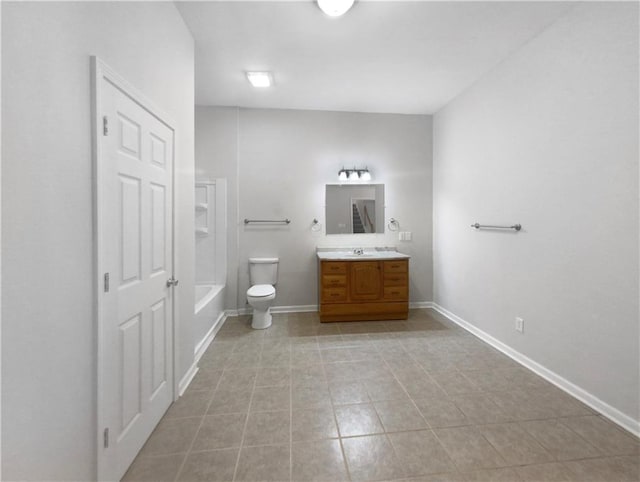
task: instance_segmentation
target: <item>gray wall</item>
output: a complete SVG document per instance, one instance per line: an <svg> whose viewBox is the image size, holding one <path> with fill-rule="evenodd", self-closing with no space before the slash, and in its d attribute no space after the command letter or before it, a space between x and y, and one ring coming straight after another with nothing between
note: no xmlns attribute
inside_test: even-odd
<svg viewBox="0 0 640 482"><path fill-rule="evenodd" d="M176 301L177 337L182 358L177 361L182 372L192 363L194 342L191 332L193 313L193 239L194 43L173 3L70 2L66 3L2 3L2 118L3 129L2 218L2 323L2 420L3 478L7 480L93 480L96 476L96 329L93 310L92 168L90 94L90 55L97 55L171 116L177 123L176 165L176 269L180 283Z"/></svg>
<svg viewBox="0 0 640 482"><path fill-rule="evenodd" d="M315 251L316 246L357 246L396 245L401 251L411 255L411 301L430 301L432 297L431 240L431 154L431 117L399 115L198 107L196 111L196 170L207 177L229 177L229 247L236 243L237 251L230 254L228 308L244 308L248 286L248 258L254 256L279 256L280 262L276 306L313 305L317 303L317 273ZM354 235L328 235L311 232L312 219L316 218L325 226L325 184L336 184L338 169L354 165L369 167L373 176L372 183L385 183L385 218L394 217L400 221L402 230L414 232L412 242L399 242L396 234L387 230L382 234ZM262 219L291 218L290 226L244 226L243 218Z"/></svg>
<svg viewBox="0 0 640 482"><path fill-rule="evenodd" d="M434 298L438 304L610 405L637 422L639 409L638 202L638 4L588 3L576 7L437 114L434 121ZM474 223L522 223L522 233L476 231L468 226ZM524 335L514 331L515 316L525 318Z"/></svg>

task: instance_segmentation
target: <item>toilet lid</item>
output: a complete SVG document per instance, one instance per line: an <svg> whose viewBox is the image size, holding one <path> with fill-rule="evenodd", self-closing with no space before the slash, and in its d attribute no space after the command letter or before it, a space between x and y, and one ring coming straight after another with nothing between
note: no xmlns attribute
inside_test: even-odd
<svg viewBox="0 0 640 482"><path fill-rule="evenodd" d="M269 296L275 293L275 289L272 285L264 284L255 285L250 287L247 292L247 296L258 297L262 297Z"/></svg>

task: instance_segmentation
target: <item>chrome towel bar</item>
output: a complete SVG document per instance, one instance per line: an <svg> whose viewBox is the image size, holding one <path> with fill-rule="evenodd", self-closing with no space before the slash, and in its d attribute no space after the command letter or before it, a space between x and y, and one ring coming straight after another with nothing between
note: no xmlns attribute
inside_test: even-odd
<svg viewBox="0 0 640 482"><path fill-rule="evenodd" d="M476 223L471 225L472 228L479 229L487 228L490 229L512 229L516 231L520 231L523 227L519 224L517 224L509 226L487 225L482 225L478 223Z"/></svg>
<svg viewBox="0 0 640 482"><path fill-rule="evenodd" d="M244 219L244 224L259 223L279 223L290 224L291 220L290 219L278 220L256 220Z"/></svg>

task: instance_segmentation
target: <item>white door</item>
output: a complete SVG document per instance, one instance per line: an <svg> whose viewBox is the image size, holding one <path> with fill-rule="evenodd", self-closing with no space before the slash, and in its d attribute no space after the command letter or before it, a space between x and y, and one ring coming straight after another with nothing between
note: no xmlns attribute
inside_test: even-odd
<svg viewBox="0 0 640 482"><path fill-rule="evenodd" d="M97 116L103 121L102 132L98 132L97 180L98 200L98 264L103 285L99 291L99 372L98 409L103 426L99 426L102 454L99 449L99 476L111 479L120 479L173 400L173 351L172 276L172 183L174 130L104 76L97 76Z"/></svg>

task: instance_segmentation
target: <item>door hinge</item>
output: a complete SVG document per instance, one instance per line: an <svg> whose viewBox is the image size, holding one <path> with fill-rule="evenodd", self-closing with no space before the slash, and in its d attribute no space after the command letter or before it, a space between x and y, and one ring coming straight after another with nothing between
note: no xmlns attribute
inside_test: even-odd
<svg viewBox="0 0 640 482"><path fill-rule="evenodd" d="M104 274L104 292L109 292L110 286L110 277L108 272Z"/></svg>
<svg viewBox="0 0 640 482"><path fill-rule="evenodd" d="M109 131L108 124L108 118L107 116L103 116L103 134L104 136L108 136Z"/></svg>
<svg viewBox="0 0 640 482"><path fill-rule="evenodd" d="M104 448L108 448L109 446L109 428L105 428L103 434L103 444Z"/></svg>

